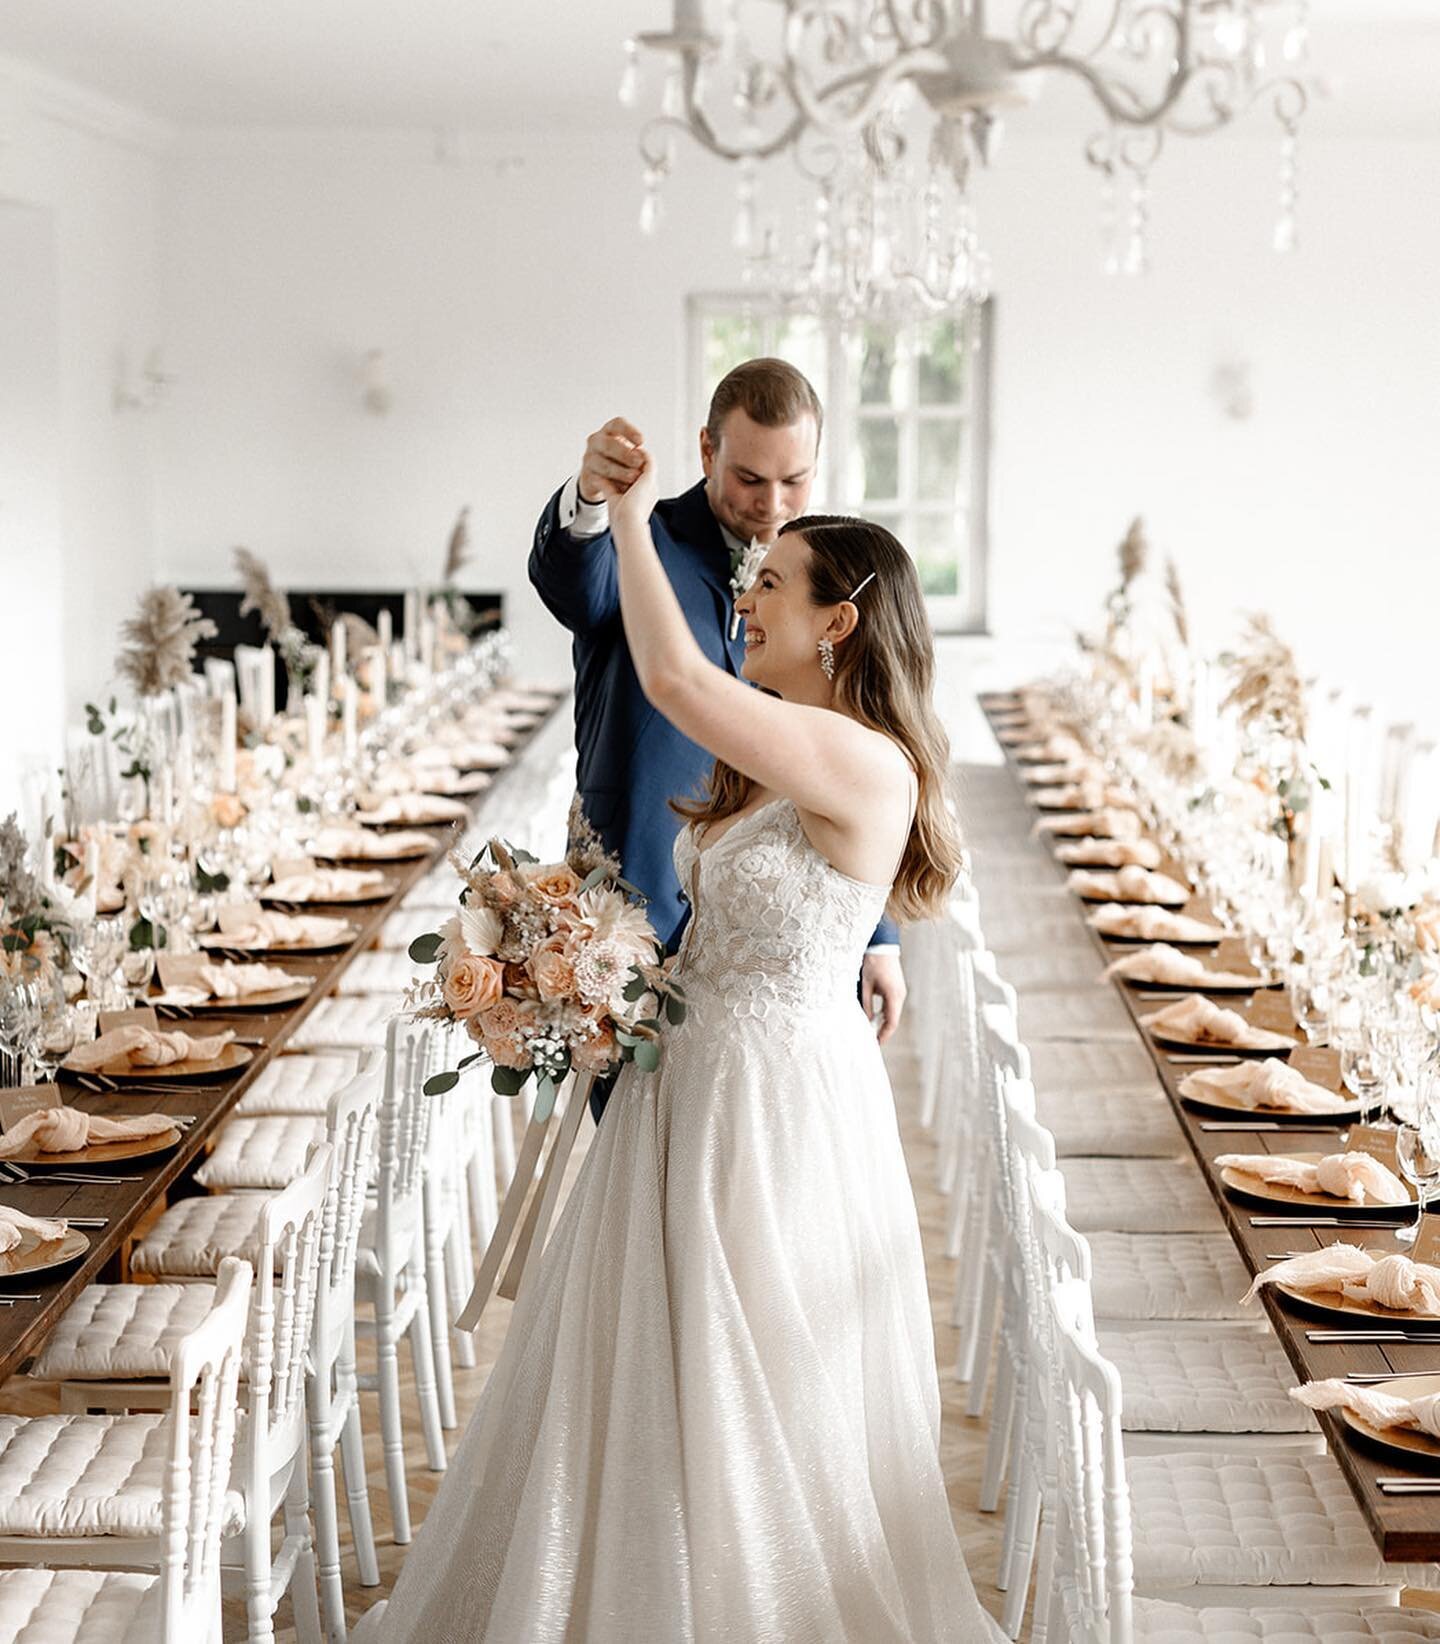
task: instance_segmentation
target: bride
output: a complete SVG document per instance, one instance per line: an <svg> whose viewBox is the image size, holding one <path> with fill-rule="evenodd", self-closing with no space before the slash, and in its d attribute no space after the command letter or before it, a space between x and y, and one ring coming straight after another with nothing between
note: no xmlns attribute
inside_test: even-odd
<svg viewBox="0 0 1440 1644"><path fill-rule="evenodd" d="M639 479L610 506L625 632L643 691L655 709L717 756L708 794L687 806L674 856L692 913L679 961L690 1012L668 1035L658 1073L626 1067L474 1416L388 1603L366 1616L359 1639L438 1644L944 1644L1001 1637L975 1597L951 1521L937 1450L940 1402L918 1223L881 1053L855 994L863 949L884 905L911 919L939 913L958 870L958 847L942 798L947 744L929 703L934 657L916 570L891 534L863 521L816 517L786 525L738 607L746 622L746 686L703 658L657 557L647 523L657 492L649 453Z"/></svg>

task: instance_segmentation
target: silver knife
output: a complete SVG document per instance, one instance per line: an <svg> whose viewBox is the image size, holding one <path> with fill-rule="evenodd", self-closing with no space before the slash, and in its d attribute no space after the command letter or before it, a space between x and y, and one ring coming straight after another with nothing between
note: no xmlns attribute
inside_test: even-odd
<svg viewBox="0 0 1440 1644"><path fill-rule="evenodd" d="M1400 1224L1394 1220L1368 1219L1331 1216L1319 1216L1251 1215L1248 1223L1253 1227L1327 1227L1395 1230Z"/></svg>
<svg viewBox="0 0 1440 1644"><path fill-rule="evenodd" d="M1284 1123L1272 1121L1247 1122L1243 1121L1202 1121L1198 1128L1204 1132L1292 1132L1298 1134L1316 1133L1344 1129L1351 1121L1347 1120L1330 1123L1325 1121Z"/></svg>
<svg viewBox="0 0 1440 1644"><path fill-rule="evenodd" d="M1440 1346L1440 1332L1431 1332L1408 1330L1358 1329L1350 1330L1311 1330L1306 1332L1307 1340L1315 1344L1325 1344L1371 1342L1427 1343Z"/></svg>

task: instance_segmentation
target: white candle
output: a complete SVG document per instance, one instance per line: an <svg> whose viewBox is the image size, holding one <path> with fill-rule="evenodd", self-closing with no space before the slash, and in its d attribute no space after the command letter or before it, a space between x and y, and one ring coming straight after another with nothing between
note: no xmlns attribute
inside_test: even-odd
<svg viewBox="0 0 1440 1644"><path fill-rule="evenodd" d="M234 690L228 687L221 695L221 714L218 786L222 792L234 793L237 786L237 704Z"/></svg>
<svg viewBox="0 0 1440 1644"><path fill-rule="evenodd" d="M174 819L174 776L170 766L166 764L160 768L158 779L158 800L159 820L167 827L172 826Z"/></svg>
<svg viewBox="0 0 1440 1644"><path fill-rule="evenodd" d="M371 689L377 713L384 711L387 702L388 688L387 650L384 645L377 645L371 649L370 666Z"/></svg>
<svg viewBox="0 0 1440 1644"><path fill-rule="evenodd" d="M434 671L435 623L428 616L421 619L419 627L420 639L419 659L426 673Z"/></svg>
<svg viewBox="0 0 1440 1644"><path fill-rule="evenodd" d="M182 803L186 803L194 783L193 755L189 731L182 731L177 741L174 766L176 788L182 796Z"/></svg>
<svg viewBox="0 0 1440 1644"><path fill-rule="evenodd" d="M347 656L345 627L342 620L337 619L332 626L331 637L331 662L332 676L338 687L346 672Z"/></svg>
<svg viewBox="0 0 1440 1644"><path fill-rule="evenodd" d="M393 639L393 629L392 614L387 605L379 610L376 623L378 642L387 653Z"/></svg>
<svg viewBox="0 0 1440 1644"><path fill-rule="evenodd" d="M83 856L83 875L86 887L93 898L97 894L100 866L100 856L98 840L92 837L85 844Z"/></svg>
<svg viewBox="0 0 1440 1644"><path fill-rule="evenodd" d="M275 715L275 679L274 668L275 658L273 649L268 643L260 647L259 656L260 675L259 680L259 727L262 732L267 729Z"/></svg>
<svg viewBox="0 0 1440 1644"><path fill-rule="evenodd" d="M358 748L358 689L355 679L346 675L342 687L342 738L344 755L347 761L354 761Z"/></svg>
<svg viewBox="0 0 1440 1644"><path fill-rule="evenodd" d="M323 702L328 702L330 693L330 660L328 652L323 652L317 657L312 682L312 692Z"/></svg>
<svg viewBox="0 0 1440 1644"><path fill-rule="evenodd" d="M38 863L40 883L44 889L49 890L55 885L54 866L55 844L47 823L42 829L38 847L39 859Z"/></svg>
<svg viewBox="0 0 1440 1644"><path fill-rule="evenodd" d="M1154 724L1154 671L1152 662L1148 658L1140 665L1138 692L1138 718L1142 730L1147 730Z"/></svg>
<svg viewBox="0 0 1440 1644"><path fill-rule="evenodd" d="M305 708L308 752L311 760L318 763L322 757L324 740L326 705L324 699L315 694L305 697Z"/></svg>
<svg viewBox="0 0 1440 1644"><path fill-rule="evenodd" d="M419 624L420 600L418 590L405 591L404 600L404 641L408 655L415 657L420 656L420 637Z"/></svg>

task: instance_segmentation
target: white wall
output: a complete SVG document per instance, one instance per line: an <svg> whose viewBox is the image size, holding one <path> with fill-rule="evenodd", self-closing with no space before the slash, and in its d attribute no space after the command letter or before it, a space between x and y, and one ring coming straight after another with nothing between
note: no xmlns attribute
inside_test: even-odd
<svg viewBox="0 0 1440 1644"><path fill-rule="evenodd" d="M689 291L735 288L739 271L729 240L731 174L685 152L658 239L636 236L637 169L630 137L476 139L464 164L437 166L426 137L214 136L175 153L163 193L160 258L169 335L183 383L164 419L162 566L177 578L227 577L229 546L246 541L284 578L399 583L434 573L455 509L470 501L483 524L477 578L509 589L516 628L542 664L564 666L561 636L529 594L522 569L534 516L600 418L623 409L651 433L676 488L695 472L683 423L684 299ZM1154 273L1147 281L1108 280L1098 271L1095 182L1071 140L1012 142L983 186L983 218L998 270L992 620L1000 638L1061 636L1096 612L1129 517L1144 512L1156 547L1180 560L1200 633L1218 645L1239 608L1269 607L1311 664L1384 681L1394 699L1422 687L1437 583L1432 453L1440 446L1440 307L1434 299L1440 219L1419 207L1440 184L1440 144L1355 138L1302 144L1302 251L1287 261L1270 252L1277 162L1272 144L1235 138L1172 146L1156 181ZM355 374L361 353L382 346L392 361L397 406L382 420L360 410ZM1251 365L1256 408L1247 422L1227 421L1210 392L1213 367L1232 356Z"/></svg>
<svg viewBox="0 0 1440 1644"><path fill-rule="evenodd" d="M0 334L0 573L5 591L5 733L0 746L0 815L14 804L17 771L23 761L58 762L64 718L105 685L118 644L117 626L153 573L156 475L151 426L143 416L117 414L112 401L119 353L142 354L159 337L155 268L156 152L165 135L148 120L0 61L0 300L6 311Z"/></svg>

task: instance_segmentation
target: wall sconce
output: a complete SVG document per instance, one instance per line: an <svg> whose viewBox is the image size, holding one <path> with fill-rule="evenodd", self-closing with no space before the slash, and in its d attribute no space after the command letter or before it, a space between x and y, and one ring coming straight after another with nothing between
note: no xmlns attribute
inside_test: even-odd
<svg viewBox="0 0 1440 1644"><path fill-rule="evenodd" d="M165 370L162 349L157 345L151 348L138 375L132 376L126 357L123 352L118 356L114 401L115 410L154 411L158 408L170 387L177 379Z"/></svg>
<svg viewBox="0 0 1440 1644"><path fill-rule="evenodd" d="M364 409L373 414L382 416L389 412L393 403L393 391L390 380L387 356L382 350L372 349L363 356L361 367L361 399Z"/></svg>

